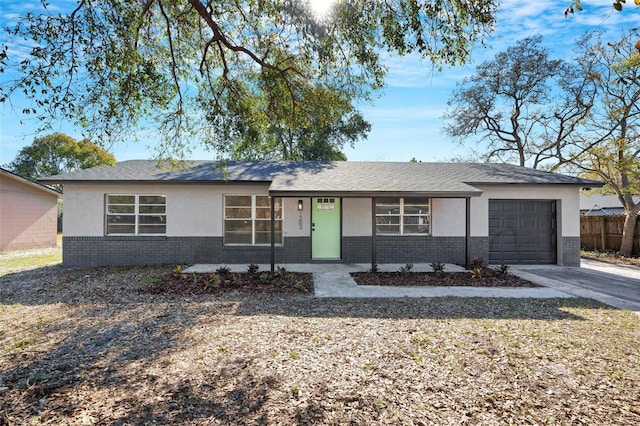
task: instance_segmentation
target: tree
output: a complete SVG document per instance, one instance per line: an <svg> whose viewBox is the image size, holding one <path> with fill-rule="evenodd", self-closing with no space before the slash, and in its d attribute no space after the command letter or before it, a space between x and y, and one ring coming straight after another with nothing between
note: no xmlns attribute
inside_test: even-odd
<svg viewBox="0 0 640 426"><path fill-rule="evenodd" d="M582 12L583 8L580 0L575 0L569 4L569 5L565 10L564 14L565 18L568 18L569 14L574 14L574 9ZM614 0L612 6L616 10L620 12L623 10L623 4L626 3L626 0ZM640 6L640 0L634 0L635 6Z"/></svg>
<svg viewBox="0 0 640 426"><path fill-rule="evenodd" d="M102 165L115 165L115 157L90 141L86 139L78 141L67 135L60 133L54 133L41 137L36 137L31 145L21 149L15 159L6 166L7 169L24 177L34 180L44 177Z"/></svg>
<svg viewBox="0 0 640 426"><path fill-rule="evenodd" d="M353 107L346 94L337 90L331 91L308 84L301 86L296 114L288 113L294 106L287 97L278 99L285 105L267 105L262 98L256 102L251 96L240 96L241 101L226 100L210 107L206 119L210 126L208 144L214 146L219 153L225 153L233 159L336 160L347 160L341 149L346 145L353 146L358 139L365 138L371 126ZM238 118L235 125L229 127L227 119L231 115ZM230 114L220 109L236 109ZM279 80L271 80L269 84L278 84ZM285 111L285 115L278 112Z"/></svg>
<svg viewBox="0 0 640 426"><path fill-rule="evenodd" d="M497 0L484 0L459 2L416 0L367 1L363 0L338 1L328 19L314 18L307 1L285 0L207 1L147 0L134 2L127 0L80 0L73 12L56 15L46 9L46 0L41 0L45 10L43 14L26 13L8 33L8 45L0 55L0 72L9 72L14 79L0 89L0 101L7 101L16 90L25 93L34 103L23 111L44 120L69 119L82 126L93 137L118 139L136 129L147 127L156 130L162 138L161 150L169 155L182 153L187 142L206 134L213 118L217 130L235 137L230 144L245 144L257 151L253 130L271 128L264 122L254 128L245 125L248 110L255 110L254 105L265 105L270 109L267 117L277 117L280 123L269 137L277 138L280 131L295 131L307 123L302 106L309 101L308 87L328 93L336 93L349 105L345 113L356 118L353 101L366 99L383 86L386 69L381 63L380 55L417 53L437 66L462 63L467 59L472 45L492 28ZM23 53L18 46L33 46Z"/></svg>
<svg viewBox="0 0 640 426"><path fill-rule="evenodd" d="M619 252L625 256L632 256L633 241L640 209L640 204L634 202L632 195L640 192L640 47L638 30L632 30L628 35L614 43L603 42L599 34L592 34L587 37L587 43L583 43L584 53L581 57L580 63L596 86L597 90L598 108L594 108L593 114L586 123L580 138L575 139L574 157L571 163L577 170L588 176L595 177L603 181L606 188L616 194L624 208L625 219L622 240Z"/></svg>
<svg viewBox="0 0 640 426"><path fill-rule="evenodd" d="M625 209L625 222L620 254L631 256L636 223L640 210L640 206L633 201L632 194L640 191L640 46L638 30L633 30L619 41L605 43L597 33L589 33L578 42L579 54L573 62L549 59L546 50L540 48L540 37L524 39L478 67L476 74L461 83L449 103L455 107L446 116L450 121L445 129L451 135L463 141L476 135L488 143L488 151L483 155L486 160L510 162L553 170L560 169L602 180L607 189L616 193Z"/></svg>
<svg viewBox="0 0 640 426"><path fill-rule="evenodd" d="M493 60L482 63L476 69L476 73L458 85L449 102L450 109L445 115L445 133L465 144L469 139L478 136L481 142L486 142L488 149L484 156L485 161L513 162L521 166L542 167L557 167L567 161L562 154L576 127L588 114L593 104L594 89L592 84L581 75L575 66L559 59L550 59L547 50L541 46L541 35L523 39L504 51L497 54Z"/></svg>

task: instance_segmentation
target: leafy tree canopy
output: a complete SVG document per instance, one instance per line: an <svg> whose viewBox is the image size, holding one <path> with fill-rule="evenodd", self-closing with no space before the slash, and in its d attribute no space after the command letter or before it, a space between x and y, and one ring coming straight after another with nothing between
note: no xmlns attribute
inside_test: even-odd
<svg viewBox="0 0 640 426"><path fill-rule="evenodd" d="M584 74L595 84L597 91L597 108L593 109L591 118L585 123L581 138L576 138L575 145L581 148L573 163L581 172L590 176L595 176L604 182L607 188L614 191L625 209L625 219L620 250L621 255L631 256L633 251L633 242L638 216L640 216L640 203L636 203L631 194L640 192L640 41L640 31L632 30L619 41L614 43L603 41L599 34L588 35L580 61L582 68L589 71Z"/></svg>
<svg viewBox="0 0 640 426"><path fill-rule="evenodd" d="M567 19L570 14L574 14L574 10L582 11L583 9L581 0L576 0L571 2L565 10L564 15ZM623 10L623 5L626 4L626 0L614 0L612 4L613 9L620 12ZM636 6L640 6L640 0L633 0Z"/></svg>
<svg viewBox="0 0 640 426"><path fill-rule="evenodd" d="M302 102L294 103L286 96L272 100L272 104L268 104L263 97L255 98L243 91L244 87L237 88L241 94L235 99L226 99L222 102L215 102L209 105L205 117L210 126L205 140L208 145L214 147L216 151L234 159L337 160L347 160L342 151L344 144L352 146L370 130L370 125L345 97L343 92L315 86L303 85L300 93ZM276 78L267 82L271 86L284 83ZM233 124L229 125L229 116L234 118ZM286 87L281 87L281 91L286 91Z"/></svg>
<svg viewBox="0 0 640 426"><path fill-rule="evenodd" d="M161 154L181 156L187 141L198 139L219 149L223 144L227 152L260 151L264 145L277 147L291 135L304 146L293 157L302 156L306 148L336 153L343 143L352 143L354 134L361 137L368 127L353 107L354 101L367 99L383 86L386 69L381 62L381 55L416 53L436 66L460 64L468 58L471 46L492 28L497 1L339 0L327 18L314 18L308 1L294 0L199 1L155 0L80 0L70 13L56 14L48 10L46 0L42 0L43 13L26 13L8 32L9 44L0 55L0 72L10 71L14 79L0 89L0 101L6 101L19 90L34 102L25 112L47 121L68 118L84 128L95 138L118 140L136 130L153 129L162 137ZM314 101L319 92L323 99L331 98L341 117L327 119L330 130L315 126L325 110ZM346 124L346 128L335 144L321 146L307 141L326 131L332 134Z"/></svg>
<svg viewBox="0 0 640 426"><path fill-rule="evenodd" d="M54 175L102 165L112 165L116 162L114 156L93 143L87 139L78 141L67 135L60 133L54 133L41 137L35 138L32 144L26 147L22 148L14 160L6 166L7 169L31 180Z"/></svg>

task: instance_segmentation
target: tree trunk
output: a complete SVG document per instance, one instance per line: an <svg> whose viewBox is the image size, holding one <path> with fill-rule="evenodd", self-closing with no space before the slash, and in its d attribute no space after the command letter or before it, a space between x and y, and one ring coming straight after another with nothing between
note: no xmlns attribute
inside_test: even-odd
<svg viewBox="0 0 640 426"><path fill-rule="evenodd" d="M620 255L627 257L631 257L633 253L633 248L634 238L637 220L640 213L640 206L635 206L635 208L625 211L625 219L623 227L623 232L621 244L619 252L620 252Z"/></svg>

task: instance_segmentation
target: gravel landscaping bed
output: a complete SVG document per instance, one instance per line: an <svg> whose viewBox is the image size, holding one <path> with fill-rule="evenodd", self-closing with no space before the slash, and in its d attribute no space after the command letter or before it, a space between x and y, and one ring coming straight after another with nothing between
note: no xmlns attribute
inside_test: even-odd
<svg viewBox="0 0 640 426"><path fill-rule="evenodd" d="M52 266L22 272L0 273L0 424L50 424L304 425L385 424L395 425L612 424L624 425L640 423L640 317L587 299L521 299L453 298L384 300L315 299L310 293L229 289L211 294L151 294L146 291L172 271L170 267L68 269Z"/></svg>

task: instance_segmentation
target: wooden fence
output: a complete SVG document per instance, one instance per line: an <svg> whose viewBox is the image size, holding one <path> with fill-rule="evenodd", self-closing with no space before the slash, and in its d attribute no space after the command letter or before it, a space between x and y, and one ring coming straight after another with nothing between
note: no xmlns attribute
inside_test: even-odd
<svg viewBox="0 0 640 426"><path fill-rule="evenodd" d="M596 250L605 251L609 250L618 251L621 243L623 230L624 219L624 215L615 215L605 216L580 216L580 226L581 248L588 250ZM634 237L634 241L633 254L640 254L640 224L636 223L636 233Z"/></svg>

